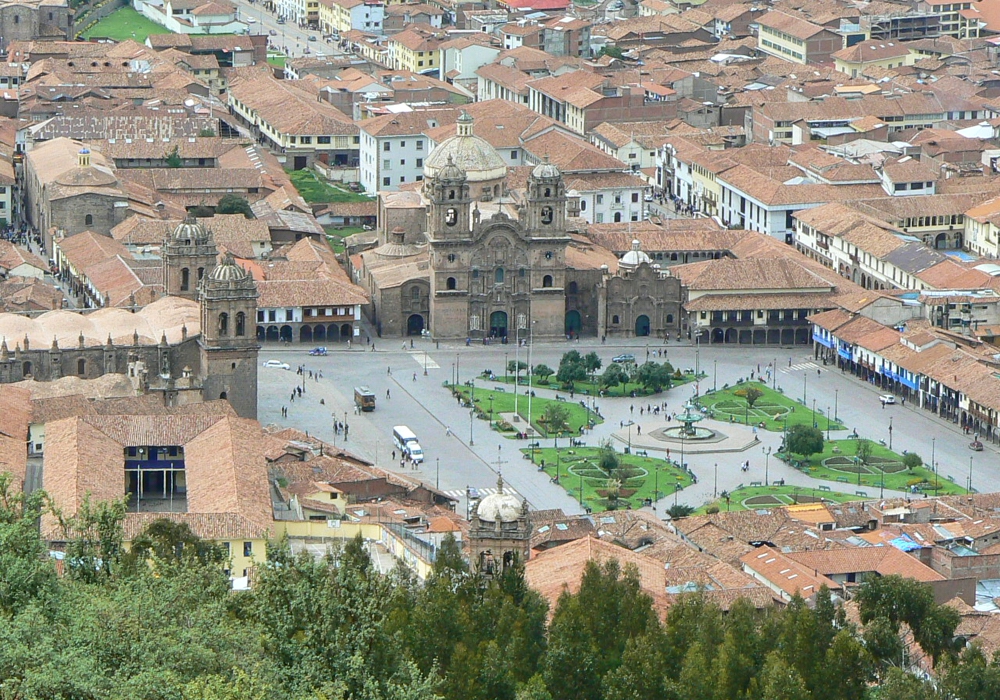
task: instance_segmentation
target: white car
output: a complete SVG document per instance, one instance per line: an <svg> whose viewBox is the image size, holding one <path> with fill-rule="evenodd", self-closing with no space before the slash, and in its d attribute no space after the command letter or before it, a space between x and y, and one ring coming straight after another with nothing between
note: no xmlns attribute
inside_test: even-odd
<svg viewBox="0 0 1000 700"><path fill-rule="evenodd" d="M268 360L263 363L263 367L268 368L277 368L285 370L290 370L290 365L281 361L271 359L273 360Z"/></svg>
<svg viewBox="0 0 1000 700"><path fill-rule="evenodd" d="M896 400L895 396L890 394L880 395L879 398L880 402L884 405L887 404L895 404Z"/></svg>
<svg viewBox="0 0 1000 700"><path fill-rule="evenodd" d="M256 18L250 17L245 17L244 22L248 24L253 24L257 22Z"/></svg>

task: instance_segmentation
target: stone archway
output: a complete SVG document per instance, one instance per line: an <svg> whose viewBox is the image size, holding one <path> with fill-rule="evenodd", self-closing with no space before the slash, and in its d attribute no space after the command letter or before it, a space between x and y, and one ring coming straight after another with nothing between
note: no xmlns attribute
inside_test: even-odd
<svg viewBox="0 0 1000 700"><path fill-rule="evenodd" d="M321 342L326 340L326 328L323 324L318 324L313 331L313 338L314 342Z"/></svg>
<svg viewBox="0 0 1000 700"><path fill-rule="evenodd" d="M490 335L493 337L503 338L507 336L508 316L505 311L494 311L490 317Z"/></svg>
<svg viewBox="0 0 1000 700"><path fill-rule="evenodd" d="M313 340L313 332L311 327L307 325L300 326L299 338L299 342L304 343L311 343Z"/></svg>
<svg viewBox="0 0 1000 700"><path fill-rule="evenodd" d="M635 333L636 337L645 337L650 335L650 318L644 314L637 317L635 323Z"/></svg>
<svg viewBox="0 0 1000 700"><path fill-rule="evenodd" d="M350 324L342 324L340 329L341 339L342 342L350 340L353 336L352 327Z"/></svg>
<svg viewBox="0 0 1000 700"><path fill-rule="evenodd" d="M582 327L582 322L580 312L576 310L571 310L566 313L565 318L565 332L567 335L578 334Z"/></svg>
<svg viewBox="0 0 1000 700"><path fill-rule="evenodd" d="M269 342L278 342L280 338L279 331L277 326L268 326L266 333L266 340Z"/></svg>
<svg viewBox="0 0 1000 700"><path fill-rule="evenodd" d="M423 316L419 314L412 314L407 320L407 336L419 336L424 329L425 326Z"/></svg>
<svg viewBox="0 0 1000 700"><path fill-rule="evenodd" d="M283 325L280 329L280 339L284 342L291 342L293 338L293 333L291 325Z"/></svg>

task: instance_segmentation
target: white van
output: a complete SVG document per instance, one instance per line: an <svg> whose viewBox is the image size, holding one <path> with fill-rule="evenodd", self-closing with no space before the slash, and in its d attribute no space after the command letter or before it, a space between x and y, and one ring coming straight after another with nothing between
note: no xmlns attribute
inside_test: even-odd
<svg viewBox="0 0 1000 700"><path fill-rule="evenodd" d="M402 452L409 455L410 459L416 463L422 463L424 459L423 452L415 434L406 426L395 426L393 429L393 441L396 447Z"/></svg>

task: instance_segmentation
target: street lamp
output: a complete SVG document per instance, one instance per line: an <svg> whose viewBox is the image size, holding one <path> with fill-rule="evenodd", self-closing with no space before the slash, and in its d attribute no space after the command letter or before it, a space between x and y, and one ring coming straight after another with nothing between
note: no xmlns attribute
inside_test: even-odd
<svg viewBox="0 0 1000 700"><path fill-rule="evenodd" d="M813 402L812 415L812 427L817 428L818 426L816 418L816 400L814 397Z"/></svg>
<svg viewBox="0 0 1000 700"><path fill-rule="evenodd" d="M428 376L427 365L428 359L428 355L425 347L424 360L423 376Z"/></svg>
<svg viewBox="0 0 1000 700"><path fill-rule="evenodd" d="M839 422L839 411L838 407L839 403L839 390L835 388L835 396L834 417L835 421Z"/></svg>
<svg viewBox="0 0 1000 700"><path fill-rule="evenodd" d="M888 428L889 442L888 446L891 452L892 448L892 436L893 432L892 417L890 416L889 424Z"/></svg>
<svg viewBox="0 0 1000 700"><path fill-rule="evenodd" d="M473 430L473 423L475 412L475 380L474 377L471 381L470 398L470 433L469 444L470 446L474 445Z"/></svg>
<svg viewBox="0 0 1000 700"><path fill-rule="evenodd" d="M765 455L765 486L769 486L769 455L771 454L772 448L770 447L762 447L762 450Z"/></svg>
<svg viewBox="0 0 1000 700"><path fill-rule="evenodd" d="M773 382L772 387L776 392L776 385L777 373L776 356L772 363L772 372L773 372L772 376Z"/></svg>
<svg viewBox="0 0 1000 700"><path fill-rule="evenodd" d="M827 441L831 440L830 439L831 421L830 407L828 405L827 410Z"/></svg>
<svg viewBox="0 0 1000 700"><path fill-rule="evenodd" d="M654 462L654 488L652 508L655 512L656 508L656 503L658 499L658 478L659 468L658 463Z"/></svg>
<svg viewBox="0 0 1000 700"><path fill-rule="evenodd" d="M493 419L492 421L493 406L494 396L492 393L489 397L490 407L489 416L489 420L491 427L492 425Z"/></svg>
<svg viewBox="0 0 1000 700"><path fill-rule="evenodd" d="M713 360L713 392L717 392L717 360Z"/></svg>
<svg viewBox="0 0 1000 700"><path fill-rule="evenodd" d="M939 488L937 467L935 459L936 437L932 438L932 469L934 473L935 477L935 495L938 495L937 492Z"/></svg>
<svg viewBox="0 0 1000 700"><path fill-rule="evenodd" d="M508 375L508 354L506 351L504 354L504 380L506 384ZM515 341L517 334L515 331ZM516 384L515 387L516 390Z"/></svg>
<svg viewBox="0 0 1000 700"><path fill-rule="evenodd" d="M436 458L436 490L440 488L439 478L440 458Z"/></svg>
<svg viewBox="0 0 1000 700"><path fill-rule="evenodd" d="M803 373L803 397L802 401L804 405L807 405L807 385L808 373Z"/></svg>
<svg viewBox="0 0 1000 700"><path fill-rule="evenodd" d="M967 491L972 494L972 486L973 464L973 460L974 456L970 455L970 461L968 482L968 486Z"/></svg>
<svg viewBox="0 0 1000 700"><path fill-rule="evenodd" d="M631 454L631 428L633 424L634 426L634 421L630 420L625 424L628 429L628 450L627 454Z"/></svg>
<svg viewBox="0 0 1000 700"><path fill-rule="evenodd" d="M714 465L714 475L713 494L713 498L717 497L717 487L718 465L717 461Z"/></svg>

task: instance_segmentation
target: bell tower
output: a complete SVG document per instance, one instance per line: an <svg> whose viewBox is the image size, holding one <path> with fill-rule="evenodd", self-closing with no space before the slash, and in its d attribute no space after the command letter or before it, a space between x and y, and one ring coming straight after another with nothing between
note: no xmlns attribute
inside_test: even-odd
<svg viewBox="0 0 1000 700"><path fill-rule="evenodd" d="M566 201L565 185L561 172L555 165L550 164L547 155L544 161L536 166L530 174L527 185L526 207L522 223L531 236L565 236L566 223L565 219Z"/></svg>
<svg viewBox="0 0 1000 700"><path fill-rule="evenodd" d="M247 271L235 264L231 255L227 254L226 259L203 278L199 291L201 331L199 340L200 368L204 400L227 399L240 417L257 418L257 361L259 348L256 332L257 291L255 283Z"/></svg>
<svg viewBox="0 0 1000 700"><path fill-rule="evenodd" d="M530 542L532 527L527 502L519 499L509 491L505 492L502 476L498 480L498 492L485 497L476 507L471 520L467 539L470 562L475 570L487 576L500 576L510 567L527 562L530 554Z"/></svg>
<svg viewBox="0 0 1000 700"><path fill-rule="evenodd" d="M466 239L470 237L471 227L470 221L472 200L466 174L449 156L447 163L429 182L428 236L431 240Z"/></svg>
<svg viewBox="0 0 1000 700"><path fill-rule="evenodd" d="M168 295L185 297L193 300L197 299L199 286L203 278L213 270L216 264L218 252L211 231L206 229L193 217L189 217L178 225L164 243L162 257L164 284Z"/></svg>

